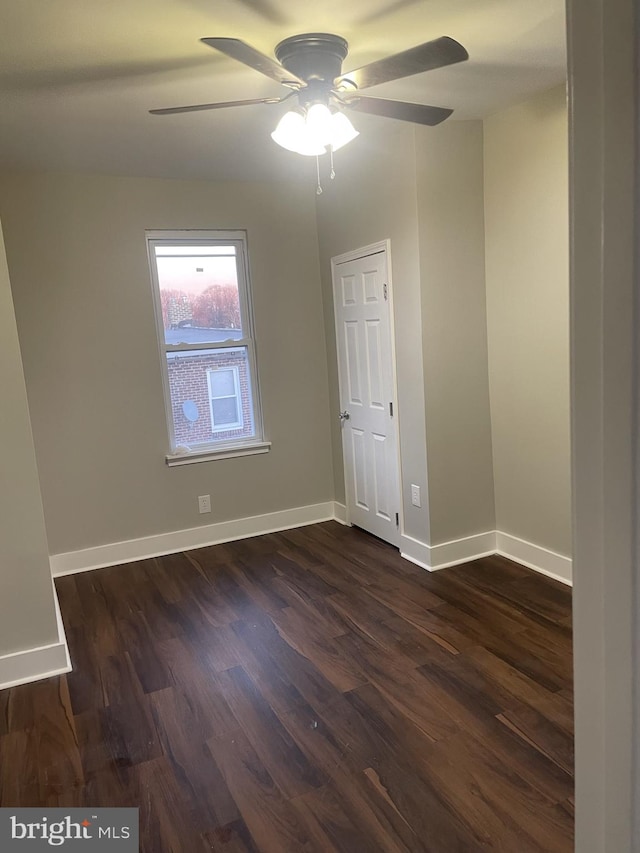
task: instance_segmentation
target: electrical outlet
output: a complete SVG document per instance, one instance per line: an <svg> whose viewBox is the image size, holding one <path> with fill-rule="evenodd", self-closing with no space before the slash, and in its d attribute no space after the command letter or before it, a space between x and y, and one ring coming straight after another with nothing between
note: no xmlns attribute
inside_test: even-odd
<svg viewBox="0 0 640 853"><path fill-rule="evenodd" d="M198 497L198 505L200 514L207 513L211 512L211 502L210 495L202 495Z"/></svg>
<svg viewBox="0 0 640 853"><path fill-rule="evenodd" d="M417 507L421 507L420 488L418 485L412 484L411 487L411 501L413 506Z"/></svg>

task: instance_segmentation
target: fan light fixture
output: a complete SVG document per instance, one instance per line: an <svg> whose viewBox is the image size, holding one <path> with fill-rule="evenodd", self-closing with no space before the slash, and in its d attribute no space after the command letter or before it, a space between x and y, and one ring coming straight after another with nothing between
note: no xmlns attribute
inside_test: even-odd
<svg viewBox="0 0 640 853"><path fill-rule="evenodd" d="M291 110L282 117L271 136L276 143L288 150L307 156L319 156L329 151L336 151L357 137L359 133L344 114L338 111L333 112L323 103L314 103L304 112L297 110Z"/></svg>
<svg viewBox="0 0 640 853"><path fill-rule="evenodd" d="M271 135L275 142L286 149L307 156L315 156L318 181L316 192L321 194L319 157L329 153L331 179L335 176L332 153L354 139L358 134L344 113L345 109L428 126L435 126L449 117L452 109L375 97L362 93L363 89L465 61L469 58L468 52L460 43L447 36L440 37L344 73L341 66L348 54L348 42L340 36L327 33L305 33L286 38L275 47L275 61L238 38L214 37L200 39L208 46L279 83L291 91L283 97L252 98L240 100L155 109L150 112L159 116L262 104L279 104L292 96L297 96L298 108L285 114Z"/></svg>

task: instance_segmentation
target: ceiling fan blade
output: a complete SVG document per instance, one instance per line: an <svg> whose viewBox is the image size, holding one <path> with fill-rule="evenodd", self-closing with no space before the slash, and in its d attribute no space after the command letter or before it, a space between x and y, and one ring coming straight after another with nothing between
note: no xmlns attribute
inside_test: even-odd
<svg viewBox="0 0 640 853"><path fill-rule="evenodd" d="M286 99L270 98L240 100L207 104L202 104L149 110L150 114L161 115L173 114L220 109L223 108L265 103L270 104L279 103Z"/></svg>
<svg viewBox="0 0 640 853"><path fill-rule="evenodd" d="M303 80L290 72L282 65L239 39L229 38L201 38L202 42L232 58L256 70L270 78L284 85L299 88L306 85Z"/></svg>
<svg viewBox="0 0 640 853"><path fill-rule="evenodd" d="M378 98L358 94L352 99L343 101L345 106L360 112L432 126L439 124L451 115L454 110L451 109Z"/></svg>
<svg viewBox="0 0 640 853"><path fill-rule="evenodd" d="M371 63L341 75L336 82L337 86L344 80L354 83L360 89L369 87L467 60L469 56L465 48L454 39L444 36Z"/></svg>

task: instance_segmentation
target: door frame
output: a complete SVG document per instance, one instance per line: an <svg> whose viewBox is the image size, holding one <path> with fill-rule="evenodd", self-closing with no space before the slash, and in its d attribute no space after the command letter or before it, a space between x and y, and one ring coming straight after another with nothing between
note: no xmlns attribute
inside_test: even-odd
<svg viewBox="0 0 640 853"><path fill-rule="evenodd" d="M640 420L640 343L637 332L640 315L640 175L640 129L636 107L640 80L638 37L640 27L635 0L567 0L570 151L572 418L574 613L575 761L576 850L582 853L628 852L640 850L640 648L640 520L640 444L637 433Z"/></svg>
<svg viewBox="0 0 640 853"><path fill-rule="evenodd" d="M393 547L399 547L404 533L404 511L402 462L400 444L401 412L398 404L397 381L397 368L393 278L391 256L391 240L387 238L341 254L331 258L331 273L334 325L336 337L336 346L335 351L338 375L338 397L340 401L343 379L338 350L338 337L340 333L336 309L336 269L341 264L381 252L385 253L387 269L387 291L388 299L392 387L391 391L396 425L395 434L395 451L397 467L397 486L399 519L398 528L398 545ZM341 439L343 466L343 475L345 487L345 521L348 526L352 525L347 501L345 448L341 430Z"/></svg>

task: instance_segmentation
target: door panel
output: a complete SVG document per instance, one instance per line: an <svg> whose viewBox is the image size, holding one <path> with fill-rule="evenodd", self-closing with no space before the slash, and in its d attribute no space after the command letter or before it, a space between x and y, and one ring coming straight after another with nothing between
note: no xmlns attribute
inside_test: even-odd
<svg viewBox="0 0 640 853"><path fill-rule="evenodd" d="M340 411L347 414L342 421L348 519L353 523L394 544L399 544L396 515L399 511L399 485L396 428L391 406L394 398L392 353L386 252L380 251L357 259L334 264L334 293L340 385Z"/></svg>
<svg viewBox="0 0 640 853"><path fill-rule="evenodd" d="M380 320L366 320L365 327L367 346L367 354L368 358L367 367L368 385L370 405L377 409L384 409L386 404L384 390L384 379L382 363Z"/></svg>
<svg viewBox="0 0 640 853"><path fill-rule="evenodd" d="M366 465L366 449L365 445L366 441L364 431L356 428L351 428L351 440L353 455L353 471L355 495L355 504L360 508L366 511L369 511L368 490L368 481Z"/></svg>
<svg viewBox="0 0 640 853"><path fill-rule="evenodd" d="M364 272L362 278L364 289L364 298L366 303L375 303L379 301L379 295L378 291L379 281L375 271L371 271L367 272Z"/></svg>
<svg viewBox="0 0 640 853"><path fill-rule="evenodd" d="M356 304L355 291L355 285L356 281L355 276L351 275L342 277L342 288L343 304L344 306Z"/></svg>
<svg viewBox="0 0 640 853"><path fill-rule="evenodd" d="M386 436L380 435L373 433L375 489L375 502L376 514L386 522L391 522L391 511L389 507L389 494L387 486L389 475L387 468L388 446L388 440Z"/></svg>
<svg viewBox="0 0 640 853"><path fill-rule="evenodd" d="M348 375L348 400L351 406L363 406L363 398L361 389L362 381L362 367L360 355L359 333L358 326L356 321L348 321L344 323L345 329L346 359Z"/></svg>

